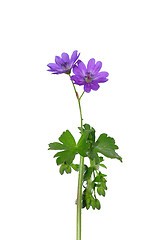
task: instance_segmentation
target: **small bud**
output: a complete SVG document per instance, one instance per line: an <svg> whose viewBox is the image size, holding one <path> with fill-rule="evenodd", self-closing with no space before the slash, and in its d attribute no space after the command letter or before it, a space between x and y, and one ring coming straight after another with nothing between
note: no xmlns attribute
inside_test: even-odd
<svg viewBox="0 0 167 240"><path fill-rule="evenodd" d="M59 170L60 174L63 175L65 168L64 170L64 165L61 165L61 166Z"/></svg>
<svg viewBox="0 0 167 240"><path fill-rule="evenodd" d="M101 207L100 202L97 198L95 201L95 205L96 209L100 210Z"/></svg>
<svg viewBox="0 0 167 240"><path fill-rule="evenodd" d="M93 211L95 209L96 205L95 199L93 197L91 200L91 204Z"/></svg>

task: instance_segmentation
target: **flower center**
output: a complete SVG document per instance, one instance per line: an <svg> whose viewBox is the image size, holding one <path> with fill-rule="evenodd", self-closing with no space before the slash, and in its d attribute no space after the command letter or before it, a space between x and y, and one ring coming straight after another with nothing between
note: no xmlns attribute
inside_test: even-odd
<svg viewBox="0 0 167 240"><path fill-rule="evenodd" d="M94 75L90 72L86 72L84 79L87 83L88 83L92 82L93 76Z"/></svg>
<svg viewBox="0 0 167 240"><path fill-rule="evenodd" d="M60 65L66 69L68 68L67 64L69 63L65 62Z"/></svg>

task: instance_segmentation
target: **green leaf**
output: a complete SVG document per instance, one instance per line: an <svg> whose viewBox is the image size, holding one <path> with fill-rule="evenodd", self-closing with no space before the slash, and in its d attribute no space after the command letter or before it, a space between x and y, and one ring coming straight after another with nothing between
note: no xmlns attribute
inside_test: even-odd
<svg viewBox="0 0 167 240"><path fill-rule="evenodd" d="M86 198L86 209L88 210L90 208L91 202L90 197L88 198Z"/></svg>
<svg viewBox="0 0 167 240"><path fill-rule="evenodd" d="M106 181L105 177L108 175L103 174L99 171L98 175L94 178L93 182L102 183L102 182L106 182Z"/></svg>
<svg viewBox="0 0 167 240"><path fill-rule="evenodd" d="M104 161L103 157L99 157L100 161L100 163Z"/></svg>
<svg viewBox="0 0 167 240"><path fill-rule="evenodd" d="M105 196L105 191L102 187L98 187L97 189L97 193L100 195Z"/></svg>
<svg viewBox="0 0 167 240"><path fill-rule="evenodd" d="M84 124L83 127L83 133L86 132L88 132L89 133L87 137L87 142L88 142L90 146L95 142L95 129L88 124ZM81 130L81 128L79 127L80 132Z"/></svg>
<svg viewBox="0 0 167 240"><path fill-rule="evenodd" d="M122 159L115 151L115 149L119 149L118 148L115 144L115 140L113 138L109 137L108 138L106 133L105 135L104 133L100 135L96 143L96 145L94 149L94 151L98 152L109 158L116 158L120 160L121 162L122 160Z"/></svg>
<svg viewBox="0 0 167 240"><path fill-rule="evenodd" d="M93 211L95 209L96 205L95 199L93 197L91 200L91 204Z"/></svg>
<svg viewBox="0 0 167 240"><path fill-rule="evenodd" d="M98 174L98 177L97 175L93 181L94 182L101 182L101 178Z"/></svg>
<svg viewBox="0 0 167 240"><path fill-rule="evenodd" d="M65 149L65 146L60 143L56 142L51 143L49 145L49 149L47 150L61 150Z"/></svg>
<svg viewBox="0 0 167 240"><path fill-rule="evenodd" d="M59 138L59 139L61 143L57 142L50 143L49 146L49 150L63 150L57 153L53 156L58 159L56 159L57 165L59 165L63 163L67 163L69 166L73 161L74 160L76 153L77 155L77 148L75 140L73 136L70 132L71 131L67 130L66 131L62 133L62 134ZM68 173L70 173L71 169L71 168L66 169L68 170L64 170ZM62 172L63 172L63 170L59 170Z"/></svg>
<svg viewBox="0 0 167 240"><path fill-rule="evenodd" d="M83 167L83 172L85 173L87 171L88 167L85 163Z"/></svg>
<svg viewBox="0 0 167 240"><path fill-rule="evenodd" d="M99 174L102 178L108 176L106 174L102 174L99 170Z"/></svg>
<svg viewBox="0 0 167 240"><path fill-rule="evenodd" d="M100 135L97 141L98 143L99 141L102 145L103 142L106 142L107 145L111 146L115 149L117 149L116 145L115 144L115 140L113 138L109 137L106 136L108 135L104 133Z"/></svg>
<svg viewBox="0 0 167 240"><path fill-rule="evenodd" d="M57 165L59 165L64 162L68 162L66 163L71 164L73 161L75 157L76 153L77 152L73 149L69 150L67 150L59 152L58 153L54 155L54 157L58 157L57 160Z"/></svg>
<svg viewBox="0 0 167 240"><path fill-rule="evenodd" d="M88 130L92 129L90 128L92 127L88 124L84 124L83 127L83 131ZM81 132L81 127L79 127L78 128Z"/></svg>
<svg viewBox="0 0 167 240"><path fill-rule="evenodd" d="M83 178L84 181L88 180L91 176L93 171L93 169L94 168L90 167L85 171Z"/></svg>
<svg viewBox="0 0 167 240"><path fill-rule="evenodd" d="M101 195L105 197L105 191L102 187L101 191Z"/></svg>
<svg viewBox="0 0 167 240"><path fill-rule="evenodd" d="M65 170L65 166L62 164L60 167L59 171L61 175L63 175Z"/></svg>
<svg viewBox="0 0 167 240"><path fill-rule="evenodd" d="M102 186L106 191L107 189L107 187L105 182L102 182L101 184L101 188Z"/></svg>
<svg viewBox="0 0 167 240"><path fill-rule="evenodd" d="M61 142L68 147L75 147L76 145L76 144L75 140L73 136L69 130L67 130L64 132L63 133L59 138L60 143Z"/></svg>
<svg viewBox="0 0 167 240"><path fill-rule="evenodd" d="M84 124L84 130L90 130L91 128L92 127L88 124Z"/></svg>
<svg viewBox="0 0 167 240"><path fill-rule="evenodd" d="M95 199L95 206L99 211L101 207L100 202L98 199Z"/></svg>
<svg viewBox="0 0 167 240"><path fill-rule="evenodd" d="M85 124L84 127L84 132L86 130L88 130L86 131L91 130L88 136L88 141L91 143L95 142L95 129L88 124Z"/></svg>
<svg viewBox="0 0 167 240"><path fill-rule="evenodd" d="M99 164L99 166L100 166L107 169L107 167L103 164Z"/></svg>
<svg viewBox="0 0 167 240"><path fill-rule="evenodd" d="M67 165L65 169L65 170L67 174L71 173L71 167Z"/></svg>
<svg viewBox="0 0 167 240"><path fill-rule="evenodd" d="M89 133L93 130L85 130L81 136L77 144L77 150L78 152L81 156L86 157L87 155L87 153L89 149L89 144L87 140Z"/></svg>
<svg viewBox="0 0 167 240"><path fill-rule="evenodd" d="M84 199L82 199L81 203L81 207L84 208L86 207L86 200Z"/></svg>
<svg viewBox="0 0 167 240"><path fill-rule="evenodd" d="M88 156L92 161L95 161L95 164L98 165L100 163L100 159L96 151L93 150L95 149L93 149L89 151Z"/></svg>
<svg viewBox="0 0 167 240"><path fill-rule="evenodd" d="M102 188L98 187L97 190L97 192L100 196L101 194L101 190L100 189Z"/></svg>
<svg viewBox="0 0 167 240"><path fill-rule="evenodd" d="M75 171L79 171L79 164L71 164L71 166Z"/></svg>
<svg viewBox="0 0 167 240"><path fill-rule="evenodd" d="M64 161L64 159L60 157L59 156L56 160L57 165L61 165Z"/></svg>

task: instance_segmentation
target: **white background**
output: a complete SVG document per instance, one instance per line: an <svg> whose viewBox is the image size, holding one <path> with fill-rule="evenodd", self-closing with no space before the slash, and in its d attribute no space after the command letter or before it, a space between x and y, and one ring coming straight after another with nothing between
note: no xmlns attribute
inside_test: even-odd
<svg viewBox="0 0 167 240"><path fill-rule="evenodd" d="M64 52L71 54L75 49L81 53L81 59L86 63L92 57L103 62L103 70L109 72L110 76L109 81L101 86L97 92L93 92L84 95L82 102L84 121L89 123L97 129L97 135L104 132L115 138L119 148L119 154L124 158L122 164L117 160L106 159L108 179L108 189L106 197L101 199L102 207L101 211L83 210L82 235L83 240L95 239L132 240L158 239L167 240L166 224L167 220L167 196L166 192L167 174L166 138L167 132L166 102L167 62L167 8L165 0L147 0L83 1L53 1L49 0L45 1L30 0L28 1L1 1L0 12L1 35L0 42L0 103L1 107L0 128L0 229L0 239L5 240L36 240L75 239L76 208L75 204L77 185L77 172L61 176L53 158L53 152L47 150L49 143L57 140L63 130L69 129L75 137L79 137L77 128L80 122L77 102L70 82L67 75L51 75L47 70L46 65L50 62L54 62L54 57ZM78 92L82 92L81 86Z"/></svg>

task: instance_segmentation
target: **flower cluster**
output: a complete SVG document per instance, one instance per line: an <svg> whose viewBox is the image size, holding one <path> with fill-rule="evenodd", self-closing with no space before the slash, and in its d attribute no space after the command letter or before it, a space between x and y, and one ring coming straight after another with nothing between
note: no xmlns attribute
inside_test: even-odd
<svg viewBox="0 0 167 240"><path fill-rule="evenodd" d="M47 70L50 71L54 74L58 74L65 73L69 74L70 73L72 68L74 67L76 62L79 57L80 54L77 53L77 51L74 51L71 56L71 59L70 59L68 54L67 53L63 53L62 52L61 57L57 56L55 58L55 63L49 63L47 66L51 69Z"/></svg>
<svg viewBox="0 0 167 240"><path fill-rule="evenodd" d="M108 72L102 71L100 73L100 71L102 67L102 62L100 61L95 62L95 58L91 58L88 62L87 66L80 60L78 60L80 54L77 53L77 51L74 51L71 56L71 59L67 53L63 53L62 52L61 57L57 56L55 58L55 63L49 63L47 66L51 69L47 70L51 72L54 74L60 74L64 73L69 74L73 83L79 85L79 86L83 85L84 87L84 91L88 93L92 90L98 90L100 86L99 87L99 83L103 83L109 80L107 79L108 75ZM71 71L72 69L74 75L70 75Z"/></svg>

